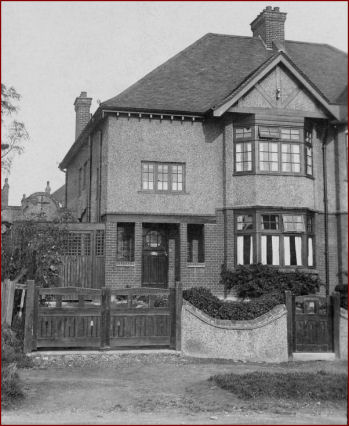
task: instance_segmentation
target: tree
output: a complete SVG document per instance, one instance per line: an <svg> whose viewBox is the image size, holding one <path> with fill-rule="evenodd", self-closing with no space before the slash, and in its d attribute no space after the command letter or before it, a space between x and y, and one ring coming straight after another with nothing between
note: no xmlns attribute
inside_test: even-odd
<svg viewBox="0 0 349 426"><path fill-rule="evenodd" d="M22 144L30 138L23 122L13 119L13 115L17 114L19 109L18 104L21 98L20 94L12 87L7 88L5 84L1 84L1 127L2 133L1 156L1 167L2 171L9 172L15 154L21 154L24 148Z"/></svg>

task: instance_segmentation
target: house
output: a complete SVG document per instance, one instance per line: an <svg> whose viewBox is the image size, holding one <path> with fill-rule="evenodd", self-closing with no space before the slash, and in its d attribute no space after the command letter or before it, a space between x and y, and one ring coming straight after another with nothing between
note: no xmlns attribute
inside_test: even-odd
<svg viewBox="0 0 349 426"><path fill-rule="evenodd" d="M259 262L292 271L297 269L320 276L327 294L339 283L343 282L347 268L347 54L329 45L285 40L285 13L268 5L251 23L252 37L207 34L118 95L100 104L94 115L90 114L91 98L84 92L75 100L76 122L75 141L59 166L66 174L66 204L80 221L91 227L93 223L103 223L105 227L105 285L112 287L170 286L178 279L186 286L207 286L217 293L222 290L218 283L221 265L225 263L229 268Z"/></svg>
<svg viewBox="0 0 349 426"><path fill-rule="evenodd" d="M35 192L27 197L24 193L20 205L13 206L8 204L10 187L8 182L8 178L5 178L1 193L1 213L2 233L5 233L11 226L14 222L18 222L26 220L47 221L52 221L59 220L64 213L65 212L55 195L50 193L51 191L49 180L48 180L44 191Z"/></svg>

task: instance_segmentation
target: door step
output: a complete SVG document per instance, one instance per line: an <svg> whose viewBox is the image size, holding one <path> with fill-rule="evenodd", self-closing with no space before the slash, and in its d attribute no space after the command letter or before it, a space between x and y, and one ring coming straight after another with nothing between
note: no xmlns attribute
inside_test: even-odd
<svg viewBox="0 0 349 426"><path fill-rule="evenodd" d="M326 352L318 352L320 353L312 352L295 352L297 353L293 353L293 361L310 361L321 360L328 361L332 361L336 360L335 353L331 352L332 353Z"/></svg>

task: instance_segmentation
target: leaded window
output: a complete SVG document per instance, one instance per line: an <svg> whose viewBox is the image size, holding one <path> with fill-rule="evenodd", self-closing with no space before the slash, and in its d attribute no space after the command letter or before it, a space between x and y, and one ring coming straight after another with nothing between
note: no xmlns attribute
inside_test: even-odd
<svg viewBox="0 0 349 426"><path fill-rule="evenodd" d="M279 146L277 142L259 142L259 166L261 171L268 171L275 172L279 171Z"/></svg>
<svg viewBox="0 0 349 426"><path fill-rule="evenodd" d="M281 163L282 171L287 172L300 173L300 166L301 162L300 157L300 144L290 144L282 143L281 148Z"/></svg>
<svg viewBox="0 0 349 426"><path fill-rule="evenodd" d="M238 172L248 171L252 171L252 142L245 142L241 143L236 143L235 148L236 146L235 159L235 171Z"/></svg>

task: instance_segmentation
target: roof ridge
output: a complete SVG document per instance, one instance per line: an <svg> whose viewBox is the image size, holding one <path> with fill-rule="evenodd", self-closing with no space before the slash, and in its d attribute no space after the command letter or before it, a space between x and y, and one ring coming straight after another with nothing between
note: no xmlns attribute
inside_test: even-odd
<svg viewBox="0 0 349 426"><path fill-rule="evenodd" d="M182 50L162 63L145 75L121 92L111 98L107 99L106 101L102 102L100 106L102 107L107 103L115 98L123 95L130 90L133 89L144 80L162 68L166 65L167 66L169 62L171 62L180 55L181 55L190 49L194 46L199 44L200 43L210 35L212 33L208 33L203 36Z"/></svg>
<svg viewBox="0 0 349 426"><path fill-rule="evenodd" d="M325 46L330 48L335 51L336 51L345 55L348 55L348 53L327 43L308 42L306 41L289 40L285 40L286 43L294 43L311 45L320 46Z"/></svg>

